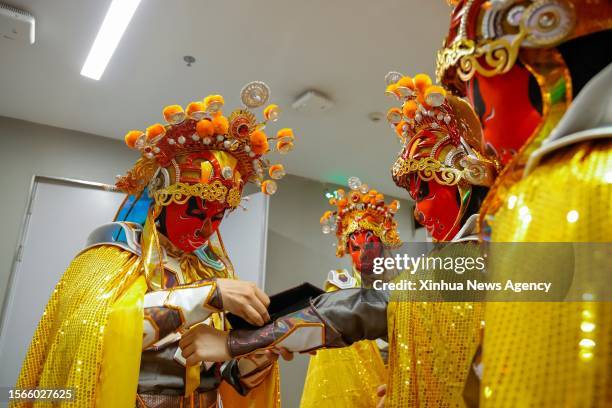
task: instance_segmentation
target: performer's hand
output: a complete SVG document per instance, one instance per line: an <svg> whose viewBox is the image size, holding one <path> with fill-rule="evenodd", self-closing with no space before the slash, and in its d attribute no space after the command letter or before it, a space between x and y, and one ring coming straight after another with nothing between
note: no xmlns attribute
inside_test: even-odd
<svg viewBox="0 0 612 408"><path fill-rule="evenodd" d="M291 361L294 357L293 353L286 349L281 347L277 348L276 347L272 349L270 349L265 351L266 355L268 355L272 360L272 358L277 359L279 355L286 361Z"/></svg>
<svg viewBox="0 0 612 408"><path fill-rule="evenodd" d="M232 359L227 348L227 341L228 333L223 331L217 330L205 324L201 324L191 328L188 332L184 334L179 342L179 345L182 351L182 355L186 360L188 366L195 365L200 362L222 362Z"/></svg>
<svg viewBox="0 0 612 408"><path fill-rule="evenodd" d="M376 408L384 408L386 396L387 386L387 384L381 384L377 389L377 396L381 397L379 401L376 406Z"/></svg>
<svg viewBox="0 0 612 408"><path fill-rule="evenodd" d="M261 326L270 320L267 308L270 302L269 297L253 283L249 282L231 279L217 279L218 288L221 296L224 309L244 319L248 322L254 325Z"/></svg>

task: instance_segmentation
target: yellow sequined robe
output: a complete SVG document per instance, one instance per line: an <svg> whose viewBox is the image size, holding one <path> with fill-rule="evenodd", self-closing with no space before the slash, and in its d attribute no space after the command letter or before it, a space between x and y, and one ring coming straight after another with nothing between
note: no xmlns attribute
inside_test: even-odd
<svg viewBox="0 0 612 408"><path fill-rule="evenodd" d="M487 306L483 361L484 367L480 401L482 407L509 407L526 406L549 407L612 407L612 302L608 302L520 303L492 303ZM610 87L612 80L612 65L609 65L582 90L544 147L533 153L522 179L495 197L501 204L489 221L491 228L491 240L501 242L612 242L612 117ZM577 277L588 268L589 260L577 257L574 273Z"/></svg>
<svg viewBox="0 0 612 408"><path fill-rule="evenodd" d="M142 340L143 297L147 289L139 257L118 247L110 246L101 246L87 250L76 257L70 265L55 288L36 331L22 368L16 387L21 389L40 388L69 388L75 391L75 402L66 402L58 405L76 407L111 406L126 407L135 405ZM19 407L46 405L42 402L14 404Z"/></svg>
<svg viewBox="0 0 612 408"><path fill-rule="evenodd" d="M376 393L378 386L386 383L386 369L375 340L363 340L343 348L319 350L311 357L305 381L300 408L374 407L379 399ZM361 283L358 272L354 271L351 276L345 269L340 271L331 271L325 287L326 291L330 292L349 287L360 287Z"/></svg>
<svg viewBox="0 0 612 408"><path fill-rule="evenodd" d="M438 294L433 292L431 301L423 302L423 298L412 299L413 291L403 291L392 294L387 311L389 340L389 378L385 407L401 408L410 407L466 407L465 392L466 382L473 369L473 360L480 346L482 338L482 323L484 312L484 304L476 302L451 302L437 298ZM441 257L478 257L477 239L471 228L461 231L455 239L462 242L455 245L450 243L437 255ZM436 271L436 280L452 281L455 275L453 271ZM414 279L418 274L408 276L400 275L401 279ZM469 224L475 223L476 215L469 219Z"/></svg>

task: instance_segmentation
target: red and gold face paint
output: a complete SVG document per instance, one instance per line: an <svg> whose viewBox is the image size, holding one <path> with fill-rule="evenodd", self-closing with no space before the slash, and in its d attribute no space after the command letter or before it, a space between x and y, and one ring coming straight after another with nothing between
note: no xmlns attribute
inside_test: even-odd
<svg viewBox="0 0 612 408"><path fill-rule="evenodd" d="M527 69L520 64L515 64L511 70L505 74L487 77L477 73L467 84L467 96L480 118L483 128L484 144L488 150L495 154L503 164L507 164L533 133L542 120L541 107L542 101L538 85L535 79Z"/></svg>
<svg viewBox="0 0 612 408"><path fill-rule="evenodd" d="M216 232L228 206L228 201L207 200L197 196L193 196L183 203L172 202L162 208L158 220L159 230L177 247L186 252L192 252L205 244L212 234ZM177 158L177 165L180 175L174 167L168 168L171 179L177 179L182 183L193 184L209 184L213 182L219 182L229 190L241 182L240 174L235 169L236 159L227 153L218 151L202 151L188 154Z"/></svg>
<svg viewBox="0 0 612 408"><path fill-rule="evenodd" d="M159 218L162 230L170 241L177 247L186 252L192 252L204 245L213 233L217 231L226 209L224 205L217 202L206 202L202 199L198 197L191 197L186 203L182 204L171 203L162 210L162 214Z"/></svg>
<svg viewBox="0 0 612 408"><path fill-rule="evenodd" d="M382 256L383 248L381 240L370 230L359 230L350 234L347 246L354 266L361 273L370 274L373 267L374 258Z"/></svg>
<svg viewBox="0 0 612 408"><path fill-rule="evenodd" d="M437 241L450 240L456 235L460 228L458 220L460 216L459 192L457 186L450 186L442 185L434 181L424 181L416 175L413 175L410 184L410 195L415 201L415 217L418 222L425 227L429 234Z"/></svg>

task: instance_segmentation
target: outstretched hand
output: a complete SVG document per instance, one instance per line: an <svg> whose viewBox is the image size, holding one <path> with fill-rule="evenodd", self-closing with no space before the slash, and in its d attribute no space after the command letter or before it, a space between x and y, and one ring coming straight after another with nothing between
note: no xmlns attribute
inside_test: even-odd
<svg viewBox="0 0 612 408"><path fill-rule="evenodd" d="M179 345L182 351L182 355L186 360L187 366L192 366L204 361L209 362L223 362L231 359L227 346L227 341L228 333L223 331L217 330L205 324L201 324L191 328L189 331L184 334L179 342Z"/></svg>
<svg viewBox="0 0 612 408"><path fill-rule="evenodd" d="M217 284L221 297L224 309L229 312L238 316L244 319L252 325L261 326L270 320L267 308L270 303L269 297L253 283L249 282L231 279L217 279Z"/></svg>

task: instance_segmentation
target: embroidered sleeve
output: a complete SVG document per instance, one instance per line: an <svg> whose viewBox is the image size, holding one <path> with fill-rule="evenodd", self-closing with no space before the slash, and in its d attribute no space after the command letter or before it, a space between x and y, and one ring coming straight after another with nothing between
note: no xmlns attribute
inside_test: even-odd
<svg viewBox="0 0 612 408"><path fill-rule="evenodd" d="M207 319L211 313L222 311L221 297L215 280L203 280L186 285L178 286L167 290L153 291L146 294L144 300L144 328L143 349L163 346L177 340L180 336L179 331L190 327Z"/></svg>
<svg viewBox="0 0 612 408"><path fill-rule="evenodd" d="M281 346L292 352L305 352L323 348L344 347L360 340L368 339L387 338L387 324L386 313L388 301L388 293L372 290L348 289L324 294L314 299L309 307L282 317L260 328L252 330L233 330L228 337L228 348L232 356L243 356L258 351Z"/></svg>

